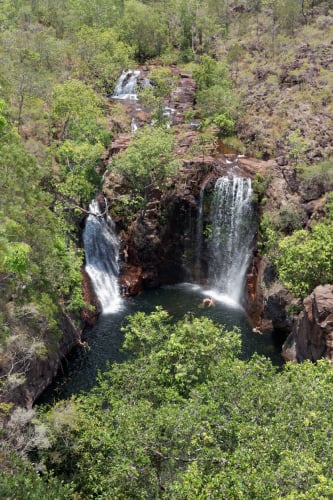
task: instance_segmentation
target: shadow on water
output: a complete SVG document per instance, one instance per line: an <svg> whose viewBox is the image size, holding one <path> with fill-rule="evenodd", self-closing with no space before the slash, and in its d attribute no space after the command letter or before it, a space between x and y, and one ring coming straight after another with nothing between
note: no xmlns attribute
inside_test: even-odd
<svg viewBox="0 0 333 500"><path fill-rule="evenodd" d="M79 347L74 350L63 365L62 370L54 382L39 399L37 403L50 403L90 389L95 385L98 372L107 369L108 363L121 362L126 357L121 351L123 339L121 329L126 323L126 316L141 311L148 313L154 310L156 306L162 306L176 321L182 319L186 313L191 313L198 317L207 316L215 322L224 325L230 329L234 326L239 327L242 337L242 348L241 359L249 359L255 352L270 358L275 365L282 365L282 359L273 341L271 334L253 332L243 309L235 305L229 304L216 300L214 307L201 308L202 299L208 294L197 285L183 284L175 286L168 286L146 292L140 296L123 300L123 308L114 314L102 315L95 326L86 329L84 339L88 344L90 348Z"/></svg>

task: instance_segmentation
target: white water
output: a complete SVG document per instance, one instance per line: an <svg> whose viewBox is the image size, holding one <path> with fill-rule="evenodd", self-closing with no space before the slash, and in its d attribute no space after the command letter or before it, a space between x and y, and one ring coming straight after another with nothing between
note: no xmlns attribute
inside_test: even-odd
<svg viewBox="0 0 333 500"><path fill-rule="evenodd" d="M112 313L120 309L121 301L118 285L118 276L119 272L118 261L118 257L119 243L113 227L113 222L109 216L102 216L98 202L94 199L89 207L90 214L87 219L83 235L86 263L86 270L91 280L96 295L100 302L103 313Z"/></svg>
<svg viewBox="0 0 333 500"><path fill-rule="evenodd" d="M134 134L138 128L138 125L136 119L133 117L131 121L131 133Z"/></svg>
<svg viewBox="0 0 333 500"><path fill-rule="evenodd" d="M245 276L252 252L252 246L255 232L254 213L252 201L252 195L251 180L239 177L222 177L216 181L212 211L212 231L210 243L209 283L212 289L208 292L217 300L228 301L232 304L239 304L244 292Z"/></svg>
<svg viewBox="0 0 333 500"><path fill-rule="evenodd" d="M119 78L115 88L115 91L111 98L117 99L128 100L138 100L137 93L137 79L140 74L140 70L129 70L123 72Z"/></svg>

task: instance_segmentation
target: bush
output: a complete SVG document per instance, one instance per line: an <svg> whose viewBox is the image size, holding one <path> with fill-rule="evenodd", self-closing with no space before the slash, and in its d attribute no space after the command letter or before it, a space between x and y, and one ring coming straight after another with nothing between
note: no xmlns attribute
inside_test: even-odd
<svg viewBox="0 0 333 500"><path fill-rule="evenodd" d="M332 221L317 222L312 226L311 231L303 230L296 231L294 234L283 239L279 243L279 248L280 254L276 262L279 275L282 283L293 292L296 296L303 297L307 296L317 285L329 283L333 282L333 263L332 259L333 249L333 225Z"/></svg>

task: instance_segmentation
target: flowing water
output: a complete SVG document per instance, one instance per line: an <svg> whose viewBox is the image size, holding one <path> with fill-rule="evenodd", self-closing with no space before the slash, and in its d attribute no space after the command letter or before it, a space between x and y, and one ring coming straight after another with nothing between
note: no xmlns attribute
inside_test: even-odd
<svg viewBox="0 0 333 500"><path fill-rule="evenodd" d="M50 402L93 387L99 370L104 371L109 363L120 362L125 358L121 348L123 338L122 327L126 322L126 316L141 311L148 313L154 310L157 305L162 305L176 321L183 318L185 314L192 313L198 316L206 316L230 329L234 326L238 327L242 336L242 357L246 359L256 352L268 356L277 364L281 364L281 358L274 345L270 334L254 332L241 305L244 288L245 276L251 254L256 227L255 214L253 210L251 180L240 177L223 177L218 179L215 186L211 217L211 231L209 248L210 260L208 276L208 286L203 288L195 284L185 284L165 287L152 291L148 291L137 297L131 298L121 298L118 289L118 241L111 218L102 213L96 200L91 203L83 237L86 257L86 269L102 307L102 312L95 327L85 330L85 339L90 348L78 347L70 356L67 365L63 365L63 372L39 401ZM196 267L199 267L202 244L204 185L200 194L194 244L197 248ZM214 299L214 306L204 308L203 301L208 295Z"/></svg>
<svg viewBox="0 0 333 500"><path fill-rule="evenodd" d="M229 300L239 303L244 295L244 285L246 273L253 248L253 244L256 228L255 213L253 207L252 196L251 179L240 177L231 177L226 176L218 179L215 186L212 213L211 231L209 247L209 283L216 295L220 294Z"/></svg>
<svg viewBox="0 0 333 500"><path fill-rule="evenodd" d="M256 352L270 357L275 364L281 364L281 360L270 334L254 332L241 305L246 271L252 253L256 224L252 201L251 179L225 176L217 180L213 198L208 249L209 262L207 274L207 259L203 266L202 251L206 243L203 237L203 208L205 185L200 192L197 219L193 237L194 255L194 281L208 281L205 288L195 284L181 284L146 292L134 298L120 298L118 280L119 269L118 262L119 243L112 220L107 214L107 206L103 214L97 201L91 202L83 236L86 261L86 269L102 308L102 312L95 326L85 329L84 338L88 347L78 346L70 355L62 367L62 372L42 396L38 402L52 402L89 389L95 385L98 372L106 369L109 363L121 362L125 356L121 349L123 338L122 328L126 323L126 317L139 311L150 313L159 305L166 309L175 321L183 318L185 314L204 315L229 328L238 327L242 337L242 358L247 359ZM132 109L131 133L135 133L138 127L135 113L142 110L137 107L137 90L140 70L129 70L123 72L119 78L112 98L125 101ZM230 168L238 169L238 157L235 151L221 146L218 153L229 156L226 161ZM171 126L174 109L165 106L163 115ZM208 297L215 299L211 307L204 307L204 301ZM152 84L147 78L141 78L139 85L144 87Z"/></svg>
<svg viewBox="0 0 333 500"><path fill-rule="evenodd" d="M108 215L102 215L98 202L94 200L90 203L89 210L90 214L87 219L83 235L86 264L85 268L91 280L95 292L100 302L103 313L111 313L118 310L121 303L118 286L118 276L119 272L118 261L118 253L119 243L114 229L114 225L111 219Z"/></svg>
<svg viewBox="0 0 333 500"><path fill-rule="evenodd" d="M112 96L113 99L132 100L137 100L137 79L140 74L140 70L128 70L123 72L119 78L115 88L114 94Z"/></svg>

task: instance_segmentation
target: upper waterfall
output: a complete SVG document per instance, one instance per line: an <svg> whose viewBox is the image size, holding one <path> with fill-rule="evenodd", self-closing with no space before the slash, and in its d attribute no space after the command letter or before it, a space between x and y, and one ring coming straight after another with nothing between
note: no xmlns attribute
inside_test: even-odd
<svg viewBox="0 0 333 500"><path fill-rule="evenodd" d="M140 74L140 70L129 70L127 71L123 71L116 84L115 90L112 98L118 99L129 100L137 100L137 79Z"/></svg>
<svg viewBox="0 0 333 500"><path fill-rule="evenodd" d="M118 239L114 230L112 219L108 216L102 215L98 202L94 199L89 206L90 215L87 218L83 235L86 263L86 270L91 280L95 292L100 302L103 313L109 313L114 312L119 309L121 302L118 286L118 276L119 272L118 261L118 254L119 246Z"/></svg>
<svg viewBox="0 0 333 500"><path fill-rule="evenodd" d="M254 211L252 197L251 179L239 177L230 178L226 176L218 179L215 186L212 210L212 227L210 243L209 281L215 292L226 296L237 303L239 303L244 292L245 276L252 252L256 225L254 219Z"/></svg>

